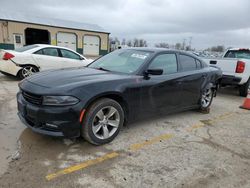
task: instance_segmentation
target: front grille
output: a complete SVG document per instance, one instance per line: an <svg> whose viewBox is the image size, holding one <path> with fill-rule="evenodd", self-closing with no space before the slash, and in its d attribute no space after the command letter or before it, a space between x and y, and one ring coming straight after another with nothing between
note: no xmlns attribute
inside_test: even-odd
<svg viewBox="0 0 250 188"><path fill-rule="evenodd" d="M27 102L29 102L33 104L41 105L42 103L42 96L33 94L26 92L23 91L22 94L24 98Z"/></svg>

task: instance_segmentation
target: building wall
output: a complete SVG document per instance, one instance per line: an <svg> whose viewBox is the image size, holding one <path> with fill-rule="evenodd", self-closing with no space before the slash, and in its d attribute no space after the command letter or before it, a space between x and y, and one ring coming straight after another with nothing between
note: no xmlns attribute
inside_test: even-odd
<svg viewBox="0 0 250 188"><path fill-rule="evenodd" d="M50 39L51 45L57 45L57 43L56 36L58 32L64 32L73 33L77 35L77 51L82 54L83 52L83 39L84 35L91 35L98 36L100 39L100 48L99 55L103 55L107 53L108 53L108 44L109 36L107 33L103 33L87 31L78 30L62 28L46 26L41 25L31 24L25 23L0 21L0 48L7 49L14 49L14 39L13 34L21 34L23 35L24 43L25 45L25 35L24 30L27 28L31 28L48 30L50 34Z"/></svg>

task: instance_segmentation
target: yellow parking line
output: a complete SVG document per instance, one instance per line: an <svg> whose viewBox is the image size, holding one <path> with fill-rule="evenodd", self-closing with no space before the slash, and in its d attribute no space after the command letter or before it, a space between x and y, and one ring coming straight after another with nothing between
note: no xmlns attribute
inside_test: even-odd
<svg viewBox="0 0 250 188"><path fill-rule="evenodd" d="M85 168L89 167L102 162L106 160L114 158L120 155L119 154L118 152L113 152L100 157L95 159L89 160L77 165L69 167L55 173L47 175L46 178L48 181L56 178L63 175L69 174L73 172L78 171ZM140 143L132 144L129 148L130 151L136 151L141 149L147 146L154 144L163 140L167 140L174 137L174 134L165 134L158 136ZM213 120L208 121L212 123L213 123L217 121L225 119L229 117L235 113L230 112L232 113L226 113L213 118ZM186 130L190 132L195 129L201 128L205 126L205 124L201 122L194 124L189 128Z"/></svg>
<svg viewBox="0 0 250 188"><path fill-rule="evenodd" d="M228 118L235 114L235 112L228 112L226 113L213 118L212 120L208 120L206 121L210 123L209 124L215 123L217 122ZM205 125L204 123L200 121L200 122L197 123L193 125L189 128L185 129L189 132L193 131L192 130L204 127Z"/></svg>
<svg viewBox="0 0 250 188"><path fill-rule="evenodd" d="M52 174L47 175L46 178L47 180L51 180L60 176L74 172L88 167L102 162L106 160L114 158L120 155L118 154L120 153L115 152L111 152L113 153L110 153L98 158L86 161L80 164L73 166L70 167L57 172Z"/></svg>
<svg viewBox="0 0 250 188"><path fill-rule="evenodd" d="M134 151L138 150L146 146L151 145L157 142L160 142L162 140L166 140L171 138L175 135L171 134L165 134L160 136L159 136L143 142L142 143L138 143L134 144L129 147L129 150Z"/></svg>
<svg viewBox="0 0 250 188"><path fill-rule="evenodd" d="M193 125L189 128L186 130L189 132L193 131L192 130L200 128L205 126L205 124L201 122L198 123Z"/></svg>

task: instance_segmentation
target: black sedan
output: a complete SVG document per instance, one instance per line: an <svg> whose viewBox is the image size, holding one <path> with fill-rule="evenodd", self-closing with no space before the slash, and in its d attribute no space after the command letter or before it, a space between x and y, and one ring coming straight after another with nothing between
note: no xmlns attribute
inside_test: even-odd
<svg viewBox="0 0 250 188"><path fill-rule="evenodd" d="M38 73L23 80L19 85L21 91L17 94L18 110L18 114L23 123L34 131L43 134L54 136L76 137L82 136L91 143L98 145L107 143L113 140L117 135L125 122L141 117L145 117L152 114L161 114L190 109L208 109L215 94L218 82L221 77L221 71L216 68L210 67L199 58L186 52L160 49L138 48L129 48L115 51L95 61L87 67L56 70Z"/></svg>

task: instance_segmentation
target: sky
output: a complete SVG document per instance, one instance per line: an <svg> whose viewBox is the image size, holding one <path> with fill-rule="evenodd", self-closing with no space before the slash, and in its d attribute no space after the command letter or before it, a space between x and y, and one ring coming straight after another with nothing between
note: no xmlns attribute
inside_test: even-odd
<svg viewBox="0 0 250 188"><path fill-rule="evenodd" d="M203 49L217 45L224 45L227 47L250 47L250 0L158 0L41 0L37 1L31 0L0 0L0 9L13 11L41 17L49 17L88 23L97 24L111 33L111 37L118 37L121 41L123 38L127 39L142 38L146 40L151 47L157 43L164 42L171 44L182 43L185 39L187 44L191 42L192 47L198 49Z"/></svg>

